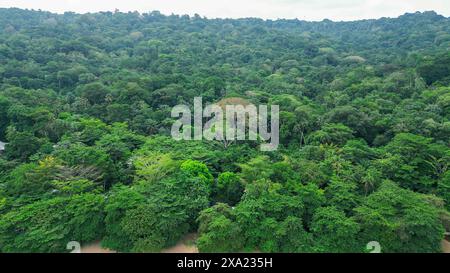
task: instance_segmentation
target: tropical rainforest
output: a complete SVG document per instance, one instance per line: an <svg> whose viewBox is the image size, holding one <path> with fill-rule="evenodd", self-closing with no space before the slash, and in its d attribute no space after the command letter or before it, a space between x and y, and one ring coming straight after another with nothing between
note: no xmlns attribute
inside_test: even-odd
<svg viewBox="0 0 450 273"><path fill-rule="evenodd" d="M158 252L177 243L186 234L197 233L196 245L200 252L367 252L367 242L378 241L382 252L439 252L446 232L450 228L450 19L433 12L413 13L394 18L350 22L246 19L209 19L199 16L164 15L159 12L106 12L79 14L68 12L61 14L32 10L0 9L0 141L6 145L0 152L0 252L68 252L66 245L70 240L85 244L100 240L103 247L120 252ZM171 138L171 108L178 104L192 105L194 96L213 103L236 97L254 104L280 105L280 145L277 151L260 152L258 141L238 141L226 144L219 141L177 141Z"/></svg>

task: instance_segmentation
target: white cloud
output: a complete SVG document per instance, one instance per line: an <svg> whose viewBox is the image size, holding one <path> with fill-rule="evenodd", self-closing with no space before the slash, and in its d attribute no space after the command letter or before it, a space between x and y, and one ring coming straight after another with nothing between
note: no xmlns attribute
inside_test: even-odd
<svg viewBox="0 0 450 273"><path fill-rule="evenodd" d="M398 16L406 12L433 10L446 16L450 16L450 0L444 0L225 0L220 1L214 0L95 0L0 0L0 7L15 7L48 10L54 12L74 11L79 13L102 11L113 11L117 9L124 11L136 11L145 12L158 10L165 14L188 14L192 15L196 13L209 18L223 18L258 17L266 19L289 18L297 18L307 20L321 20L326 18L334 20L351 20Z"/></svg>

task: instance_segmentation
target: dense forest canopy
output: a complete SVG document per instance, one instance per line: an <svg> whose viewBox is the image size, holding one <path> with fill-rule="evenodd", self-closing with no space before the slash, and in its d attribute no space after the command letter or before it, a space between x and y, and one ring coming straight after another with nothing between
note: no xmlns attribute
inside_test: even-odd
<svg viewBox="0 0 450 273"><path fill-rule="evenodd" d="M368 241L379 241L383 252L439 252L445 230L450 229L450 19L431 12L408 14L395 18L349 22L245 19L208 19L197 16L164 16L158 12L144 13L105 12L88 14L65 13L60 15L47 12L16 9L0 9L0 141L7 143L0 155L0 252L63 252L69 240L87 243L101 239L104 247L123 252L158 251L174 244L187 233L198 232L197 246L201 252L261 251L266 252L365 252ZM261 152L254 141L240 141L227 145L214 141L175 141L170 137L171 107L181 103L190 105L197 95L207 103L238 97L254 103L280 106L280 148L273 152Z"/></svg>

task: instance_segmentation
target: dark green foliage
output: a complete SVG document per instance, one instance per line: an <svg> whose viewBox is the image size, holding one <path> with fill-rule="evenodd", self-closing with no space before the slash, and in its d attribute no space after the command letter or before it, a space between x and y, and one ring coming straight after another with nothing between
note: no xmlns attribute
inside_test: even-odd
<svg viewBox="0 0 450 273"><path fill-rule="evenodd" d="M203 177L195 176L183 170L178 170L175 174L156 182L149 183L144 181L132 188L122 187L113 189L106 205L106 236L102 244L109 248L121 251L146 252L157 252L164 248L175 244L184 234L195 229L196 225L195 221L200 211L209 205L208 199L210 190ZM207 168L205 173L209 173Z"/></svg>
<svg viewBox="0 0 450 273"><path fill-rule="evenodd" d="M199 215L198 220L200 224L199 229L200 236L196 243L200 252L235 252L239 251L243 248L242 231L238 224L237 224L231 208L227 204L219 203L214 206L204 210Z"/></svg>
<svg viewBox="0 0 450 273"><path fill-rule="evenodd" d="M315 132L311 134L307 137L307 142L314 145L325 144L334 144L341 145L345 144L348 140L352 138L352 130L348 127L342 124L325 124L322 129Z"/></svg>
<svg viewBox="0 0 450 273"><path fill-rule="evenodd" d="M0 219L0 243L2 252L65 252L67 243L71 241L77 241L81 243L86 243L101 238L104 233L103 214L104 199L102 196L89 193L70 197L58 197L33 203L13 210L3 215Z"/></svg>
<svg viewBox="0 0 450 273"><path fill-rule="evenodd" d="M442 54L433 58L427 59L422 62L417 69L418 73L423 77L427 84L440 83L446 84L450 83L450 53Z"/></svg>
<svg viewBox="0 0 450 273"><path fill-rule="evenodd" d="M439 219L439 210L427 201L425 196L400 188L392 182L384 181L379 190L371 194L365 201L362 206L355 208L356 215L355 216L361 224L362 231L361 236L365 241L376 240L381 244L384 252L435 252L439 251L442 238L443 229L442 224Z"/></svg>
<svg viewBox="0 0 450 273"><path fill-rule="evenodd" d="M282 190L281 185L272 183L265 181L260 181L248 186L243 199L235 209L236 220L243 231L243 237L247 248L256 249L266 252L279 252L283 246L283 236L290 236L290 232L298 232L297 227L293 230L283 230L284 225L291 225L287 222L292 222L292 216L301 226L301 218L304 212L304 205L299 197L281 194ZM280 237L273 235L280 232ZM290 246L295 248L301 246Z"/></svg>
<svg viewBox="0 0 450 273"><path fill-rule="evenodd" d="M232 206L236 205L240 200L244 192L244 187L238 175L234 173L228 172L224 172L226 173L221 173L218 177L216 182L213 188L213 199L217 202L226 203Z"/></svg>
<svg viewBox="0 0 450 273"><path fill-rule="evenodd" d="M174 244L187 233L198 231L197 248L202 252L260 251L265 252L365 252L368 241L380 241L383 252L438 252L445 229L449 230L450 178L449 170L450 154L450 20L433 12L408 14L395 18L349 22L306 22L297 20L221 19L210 20L199 16L165 16L157 12L140 14L115 12L54 14L47 12L16 9L0 9L0 141L6 142L5 150L0 150L0 252L64 252L69 241L89 242L101 239L103 246L122 252L157 252ZM204 104L237 100L255 104L280 105L280 145L276 152L261 152L256 141L177 141L171 138L171 108L178 104L192 105L193 98L201 96Z"/></svg>
<svg viewBox="0 0 450 273"><path fill-rule="evenodd" d="M315 246L315 250L319 252L362 252L364 244L361 243L358 237L360 228L357 222L352 218L348 218L343 211L341 211L335 207L323 207L316 210L313 217L311 228L314 238Z"/></svg>
<svg viewBox="0 0 450 273"><path fill-rule="evenodd" d="M105 207L105 211L106 215L105 220L105 236L102 241L102 245L108 248L124 252L130 251L133 247L133 243L124 231L121 223L127 212L129 210L137 208L139 204L145 202L145 198L142 194L131 188L122 186L116 186L110 190Z"/></svg>

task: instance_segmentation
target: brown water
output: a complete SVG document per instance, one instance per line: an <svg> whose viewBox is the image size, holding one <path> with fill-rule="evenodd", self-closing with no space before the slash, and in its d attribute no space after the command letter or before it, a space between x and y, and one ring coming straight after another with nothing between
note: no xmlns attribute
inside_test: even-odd
<svg viewBox="0 0 450 273"><path fill-rule="evenodd" d="M198 253L198 250L196 246L195 247L195 242L197 238L197 234L193 233L186 235L178 244L172 247L168 248L165 249L160 252L164 253Z"/></svg>
<svg viewBox="0 0 450 273"><path fill-rule="evenodd" d="M442 245L442 249L443 253L450 253L450 242L446 240L443 240L441 244Z"/></svg>
<svg viewBox="0 0 450 273"><path fill-rule="evenodd" d="M195 241L198 234L192 233L185 236L179 243L172 247L168 248L162 250L161 253L198 253L198 249L195 245ZM99 241L92 243L81 247L81 253L118 253L112 250L106 249L101 247L101 245Z"/></svg>
<svg viewBox="0 0 450 273"><path fill-rule="evenodd" d="M116 253L116 251L111 250L104 248L101 247L100 241L99 241L81 247L81 253Z"/></svg>
<svg viewBox="0 0 450 273"><path fill-rule="evenodd" d="M198 236L194 233L186 235L177 245L163 250L162 249L161 253L198 253L198 250L194 243L197 237ZM100 242L96 242L91 244L81 247L81 253L115 253L117 252L112 250L106 249L101 247ZM444 239L441 243L443 253L450 253L450 242Z"/></svg>

